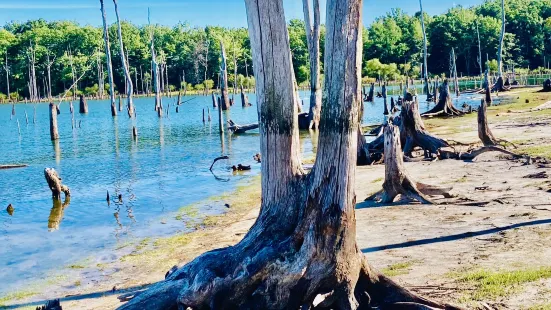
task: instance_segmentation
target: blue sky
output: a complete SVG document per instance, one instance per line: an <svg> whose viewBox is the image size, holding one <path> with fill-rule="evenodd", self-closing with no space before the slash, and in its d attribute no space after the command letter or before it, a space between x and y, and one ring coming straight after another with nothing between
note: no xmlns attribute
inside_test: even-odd
<svg viewBox="0 0 551 310"><path fill-rule="evenodd" d="M232 27L246 27L246 18L244 0L118 0L121 18L137 24L147 24L147 8L151 7L152 17L152 22L170 26L182 21L187 21L193 26L218 25ZM31 19L43 18L50 21L64 19L76 21L82 24L100 25L99 0L0 0L0 26L13 20L24 21ZM418 12L418 0L364 0L364 23L369 24L377 17L383 15L391 9L399 7L409 13ZM431 14L439 14L459 3L466 7L480 3L484 0L423 0L424 10ZM284 0L287 19L302 18L302 0ZM111 0L104 0L106 4L109 21L114 21L113 4ZM321 0L322 14L322 22L325 18L325 0Z"/></svg>

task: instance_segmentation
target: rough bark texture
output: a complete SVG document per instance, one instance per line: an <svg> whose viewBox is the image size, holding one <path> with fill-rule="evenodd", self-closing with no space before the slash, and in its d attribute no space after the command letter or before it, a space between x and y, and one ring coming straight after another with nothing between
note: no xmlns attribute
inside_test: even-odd
<svg viewBox="0 0 551 310"><path fill-rule="evenodd" d="M133 85L132 80L128 66L125 57L125 53L122 36L121 22L119 17L117 1L113 0L116 16L118 29L118 33L120 52L121 60L124 71L126 82L127 90L127 107L129 116L132 116L134 113L133 100L132 95L133 97Z"/></svg>
<svg viewBox="0 0 551 310"><path fill-rule="evenodd" d="M425 152L425 157L431 157L432 154L437 154L442 147L448 147L449 145L446 141L431 134L427 131L420 115L417 99L412 102L405 102L402 104L401 117L401 130L405 135L404 153L408 155L412 152L414 148L418 146L422 148Z"/></svg>
<svg viewBox="0 0 551 310"><path fill-rule="evenodd" d="M105 10L104 5L104 0L100 0L103 25L104 42L106 57L106 62L108 73L109 85L109 89L111 105L112 115L117 116L116 109L112 109L115 105L115 97L114 88L113 73L111 56L109 36Z"/></svg>
<svg viewBox="0 0 551 310"><path fill-rule="evenodd" d="M488 125L486 109L487 110L486 100L482 99L481 104L478 110L478 115L477 119L478 123L478 135L484 146L492 146L498 144L498 142L490 130Z"/></svg>
<svg viewBox="0 0 551 310"><path fill-rule="evenodd" d="M317 130L319 126L322 98L322 93L320 83L320 7L319 0L313 0L313 12L314 18L312 26L310 15L310 8L309 4L310 0L303 0L303 8L305 19L305 23L310 65L310 84L311 88L310 101L310 105L308 115L309 128Z"/></svg>
<svg viewBox="0 0 551 310"><path fill-rule="evenodd" d="M220 77L221 85L220 83L221 91L221 100L222 110L228 110L230 109L230 105L228 93L228 82L227 67L226 54L223 42L221 40L220 44L221 52L221 57L222 61L220 67Z"/></svg>
<svg viewBox="0 0 551 310"><path fill-rule="evenodd" d="M50 102L49 107L49 111L50 131L51 141L58 140L59 136L57 124L57 113L58 109L56 105Z"/></svg>
<svg viewBox="0 0 551 310"><path fill-rule="evenodd" d="M45 168L44 173L47 183L52 193L52 197L55 199L60 199L61 197L61 193L65 193L66 197L70 196L70 192L69 188L65 185L62 184L62 180L59 176L56 170L52 168Z"/></svg>
<svg viewBox="0 0 551 310"><path fill-rule="evenodd" d="M384 127L384 151L385 173L385 181L383 184L383 191L381 201L383 203L392 203L398 195L406 196L414 199L422 203L432 203L429 198L420 192L417 188L417 184L410 177L405 170L403 162L403 155L400 140L400 132L399 128L391 123Z"/></svg>
<svg viewBox="0 0 551 310"><path fill-rule="evenodd" d="M124 305L122 309L220 309L309 309L317 296L325 297L319 308L350 309L377 307L390 309L398 307L397 302L410 302L443 308L437 304L415 296L372 269L368 264L356 243L354 181L360 92L362 0L328 0L327 5L324 105L320 122L318 153L315 165L308 176L303 173L299 159L300 151L292 65L282 0L245 0L246 4L256 83L260 124L260 134L262 199L259 216L243 240L234 246L208 252L167 276L166 280L153 285Z"/></svg>
<svg viewBox="0 0 551 310"><path fill-rule="evenodd" d="M453 106L453 103L450 95L449 84L447 78L440 87L440 92L438 101L434 108L424 113L423 116L457 116L462 115L465 113L459 110Z"/></svg>

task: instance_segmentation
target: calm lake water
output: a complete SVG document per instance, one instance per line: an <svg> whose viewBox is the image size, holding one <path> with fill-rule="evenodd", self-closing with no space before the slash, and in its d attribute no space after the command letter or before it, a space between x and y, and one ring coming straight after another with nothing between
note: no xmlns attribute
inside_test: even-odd
<svg viewBox="0 0 551 310"><path fill-rule="evenodd" d="M89 114L78 114L78 102L74 102L76 127L72 128L68 102L62 103L58 119L60 138L56 143L50 141L49 130L48 104L16 104L16 116L10 119L11 105L0 105L0 164L28 164L27 168L0 170L0 277L5 285L0 285L0 295L17 289L29 281L47 276L48 272L69 266L87 257L108 253L119 244L147 237L163 236L187 229L184 221L175 219L175 213L180 207L231 191L241 182L259 173L260 167L251 157L259 151L258 133L220 137L217 124L218 114L211 111L212 122L202 123L202 111L212 107L211 97L189 96L182 100L192 100L180 106L179 113L175 112L175 98L163 98L165 112L171 103L169 116L159 119L154 110L154 98L137 98L134 102L138 118L130 120L124 111L117 117L111 117L109 101L89 101ZM70 205L54 206L43 173L45 167L54 167L72 191ZM249 98L254 107L242 108L236 95L236 105L224 116L240 124L258 122L254 93ZM383 99L377 99L375 103L365 103L364 124L377 123L383 120ZM224 212L223 202L203 205L199 212L211 214ZM313 146L308 133L303 133L301 137L303 154L313 154ZM229 167L239 163L252 165L252 171L234 175ZM217 179L209 170L212 160L222 154L230 155L230 161L219 161L214 168ZM108 190L113 200L120 193L123 197L122 203L105 203ZM478 100L466 97L458 99L457 106L466 103L479 104ZM139 136L137 143L132 139L132 125L137 125ZM421 112L432 107L421 98ZM16 210L10 216L5 208L11 203ZM303 91L302 96L306 110L309 96ZM32 119L36 107L36 123ZM30 121L26 124L25 111ZM20 127L19 136L17 119Z"/></svg>

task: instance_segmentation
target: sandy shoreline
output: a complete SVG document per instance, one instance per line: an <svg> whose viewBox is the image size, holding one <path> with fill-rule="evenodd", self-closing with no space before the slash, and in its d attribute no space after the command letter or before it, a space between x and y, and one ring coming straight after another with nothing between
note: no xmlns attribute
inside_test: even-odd
<svg viewBox="0 0 551 310"><path fill-rule="evenodd" d="M473 162L450 160L443 161L406 163L406 168L412 177L425 183L453 188L453 193L462 198L485 203L475 206L460 203L458 199L435 199L440 205L430 206L401 202L383 206L369 202L359 203L356 211L358 243L373 265L411 289L432 298L475 308L484 303L496 309L548 309L551 298L551 192L551 182L544 178L527 178L527 176L544 172L551 175L551 169L508 159L501 154L483 154ZM33 308L47 299L60 298L64 309L111 309L121 305L116 297L130 288L140 287L163 279L166 271L176 264L182 264L208 250L234 244L240 240L255 220L260 199L260 179L256 177L232 193L217 198L220 202L229 203L231 207L225 215L195 218L193 209L181 210L181 215L191 227L197 228L195 232L152 240L146 238L133 247L121 248L126 253L113 263L100 264L92 261L75 268L64 270L61 277L0 299L0 304L8 308ZM495 136L512 142L519 147L514 152L551 158L551 136L548 129L551 122L551 109L537 111L532 109L551 99L551 94L535 93L533 88L522 92L508 94L506 101L514 104L488 108L490 126ZM465 117L450 119L433 119L425 121L430 131L446 139L467 143L477 143L476 113ZM358 167L356 174L357 201L361 201L380 189L384 175L384 166ZM497 282L500 290L490 285L492 281ZM479 191L474 188L488 186L487 190Z"/></svg>

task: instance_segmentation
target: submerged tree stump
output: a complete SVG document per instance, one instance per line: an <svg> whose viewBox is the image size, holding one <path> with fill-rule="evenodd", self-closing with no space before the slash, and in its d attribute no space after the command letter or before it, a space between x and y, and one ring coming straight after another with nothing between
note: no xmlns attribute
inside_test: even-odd
<svg viewBox="0 0 551 310"><path fill-rule="evenodd" d="M366 99L365 101L369 102L373 102L374 100L374 93L375 83L371 83L370 89Z"/></svg>
<svg viewBox="0 0 551 310"><path fill-rule="evenodd" d="M111 103L111 110L112 116L117 116L117 109L115 101L113 100Z"/></svg>
<svg viewBox="0 0 551 310"><path fill-rule="evenodd" d="M249 107L252 105L249 102L248 97L245 93L242 84L240 88L241 92L241 95L242 107Z"/></svg>
<svg viewBox="0 0 551 310"><path fill-rule="evenodd" d="M477 119L478 123L478 135L484 146L493 146L498 144L497 139L493 135L489 128L487 118L487 106L486 101L482 98L481 104L478 110L478 115Z"/></svg>
<svg viewBox="0 0 551 310"><path fill-rule="evenodd" d="M88 113L88 107L87 102L84 96L81 93L79 100L80 101L79 108L79 113L84 114Z"/></svg>
<svg viewBox="0 0 551 310"><path fill-rule="evenodd" d="M47 182L49 187L52 192L52 197L56 199L60 199L61 197L61 192L65 193L65 197L70 196L70 191L68 186L62 184L62 180L55 169L51 168L45 168L44 173Z"/></svg>
<svg viewBox="0 0 551 310"><path fill-rule="evenodd" d="M53 104L55 103L50 103L49 106L49 111L50 131L51 141L58 140L59 136L57 122L57 112L58 110L57 105Z"/></svg>

